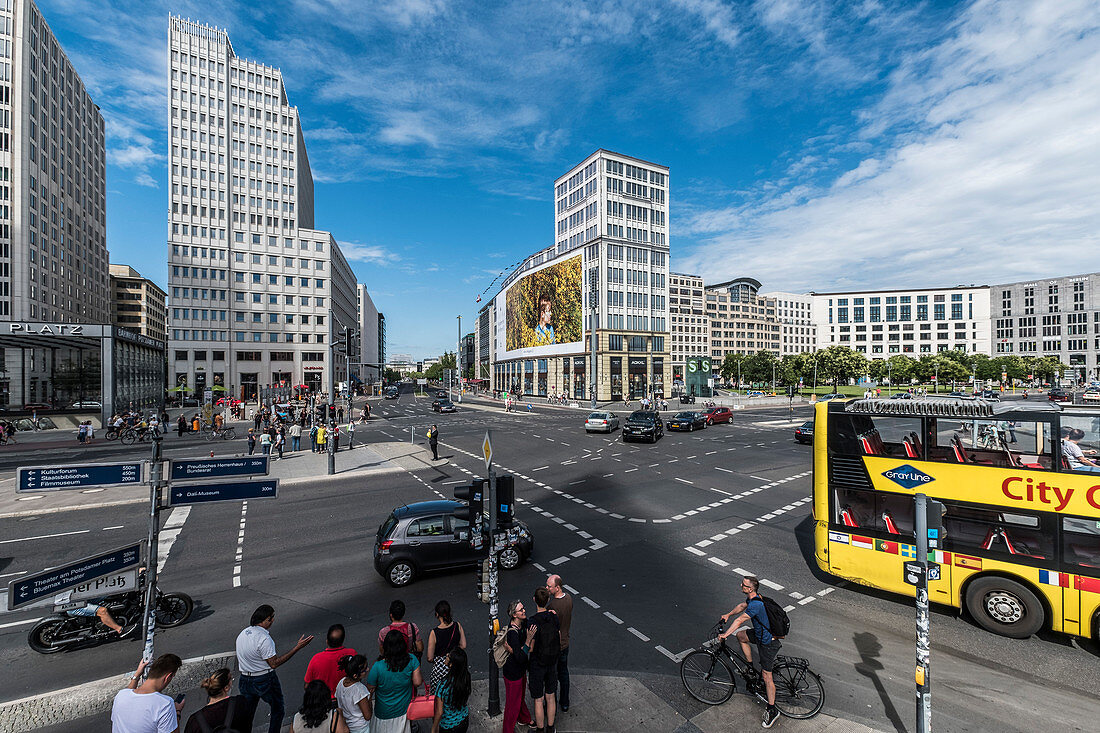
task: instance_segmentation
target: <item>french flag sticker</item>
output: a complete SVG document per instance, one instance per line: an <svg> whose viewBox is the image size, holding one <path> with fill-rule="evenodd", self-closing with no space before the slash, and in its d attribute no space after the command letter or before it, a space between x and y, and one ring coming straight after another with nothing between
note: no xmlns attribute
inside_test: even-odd
<svg viewBox="0 0 1100 733"><path fill-rule="evenodd" d="M1066 588L1069 588L1069 575L1066 573L1039 570L1039 581L1044 584Z"/></svg>

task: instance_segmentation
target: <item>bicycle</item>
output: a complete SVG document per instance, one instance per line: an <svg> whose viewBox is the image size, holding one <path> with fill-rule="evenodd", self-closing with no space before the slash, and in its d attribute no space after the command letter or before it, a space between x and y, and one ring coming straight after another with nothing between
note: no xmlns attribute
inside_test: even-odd
<svg viewBox="0 0 1100 733"><path fill-rule="evenodd" d="M767 699L763 679L737 648L732 648L718 635L723 631L724 622L719 622L711 631L709 640L701 647L691 652L680 662L680 673L683 684L692 697L705 704L718 705L728 701L737 689L736 672L743 679L746 692L766 703ZM775 705L783 715L795 719L807 719L816 716L824 707L825 691L819 676L809 668L808 661L801 658L778 655L772 672L776 690Z"/></svg>
<svg viewBox="0 0 1100 733"><path fill-rule="evenodd" d="M203 431L207 441L213 441L218 439L231 440L235 438L235 429L231 426L230 426L219 429L212 429L209 431Z"/></svg>
<svg viewBox="0 0 1100 733"><path fill-rule="evenodd" d="M151 441L152 430L150 429L139 431L133 428L128 428L121 432L119 436L120 442L125 445L132 445L136 442L144 443Z"/></svg>

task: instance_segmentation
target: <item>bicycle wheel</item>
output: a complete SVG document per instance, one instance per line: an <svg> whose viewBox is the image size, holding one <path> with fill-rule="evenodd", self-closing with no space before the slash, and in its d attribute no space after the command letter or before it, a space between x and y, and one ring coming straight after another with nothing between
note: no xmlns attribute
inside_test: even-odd
<svg viewBox="0 0 1100 733"><path fill-rule="evenodd" d="M235 439L235 430L233 427L229 427L223 429L220 434L224 440L231 440Z"/></svg>
<svg viewBox="0 0 1100 733"><path fill-rule="evenodd" d="M816 716L822 709L825 702L825 691L819 676L807 667L787 662L776 664L773 670L773 678L776 688L776 697L775 704L782 714L788 717L798 719L806 719Z"/></svg>
<svg viewBox="0 0 1100 733"><path fill-rule="evenodd" d="M135 431L131 430L126 430L120 434L119 438L121 443L125 445L133 445L138 437Z"/></svg>
<svg viewBox="0 0 1100 733"><path fill-rule="evenodd" d="M719 655L711 651L695 650L689 654L681 661L680 670L682 682L691 696L702 703L713 705L721 704L729 700L736 689L733 672Z"/></svg>
<svg viewBox="0 0 1100 733"><path fill-rule="evenodd" d="M105 439L109 441L118 439L119 435L118 431L112 428L113 429L108 429L105 433Z"/></svg>

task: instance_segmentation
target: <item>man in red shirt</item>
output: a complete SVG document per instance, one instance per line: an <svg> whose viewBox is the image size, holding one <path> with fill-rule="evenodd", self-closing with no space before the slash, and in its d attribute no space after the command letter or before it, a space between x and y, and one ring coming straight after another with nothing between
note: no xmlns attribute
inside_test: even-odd
<svg viewBox="0 0 1100 733"><path fill-rule="evenodd" d="M344 656L357 654L355 650L344 646L345 636L345 628L340 624L334 624L329 629L327 635L327 647L313 656L308 664L304 682L307 687L312 680L322 680L328 685L330 692L334 695L337 683L344 677L344 673L338 668L338 662Z"/></svg>

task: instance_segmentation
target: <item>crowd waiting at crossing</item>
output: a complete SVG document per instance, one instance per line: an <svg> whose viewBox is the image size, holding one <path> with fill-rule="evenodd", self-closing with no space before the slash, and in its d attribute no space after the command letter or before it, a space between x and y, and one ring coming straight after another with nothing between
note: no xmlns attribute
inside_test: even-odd
<svg viewBox="0 0 1100 733"><path fill-rule="evenodd" d="M302 684L301 703L293 717L291 733L412 733L466 733L470 728L471 683L465 627L453 617L450 604L444 599L433 607L434 623L425 634L415 622L406 619L406 604L396 599L389 606L389 622L367 640L349 639L343 624L333 623L326 632L325 647L310 658ZM236 640L237 675L227 667L214 670L201 684L208 702L180 725L185 697L164 694L183 665L179 656L169 653L139 664L127 687L115 695L111 716L113 733L207 733L214 731L245 733L252 730L260 701L269 707L268 733L282 731L286 708L278 669L313 641L313 634L302 634L288 652L278 653L271 631L277 617L274 607L259 605ZM517 725L526 726L522 733L554 733L558 713L569 711L569 656L572 600L558 575L550 575L528 601L512 600L493 645L493 659L504 676L505 700L502 733L516 733ZM236 681L238 694L231 693Z"/></svg>

